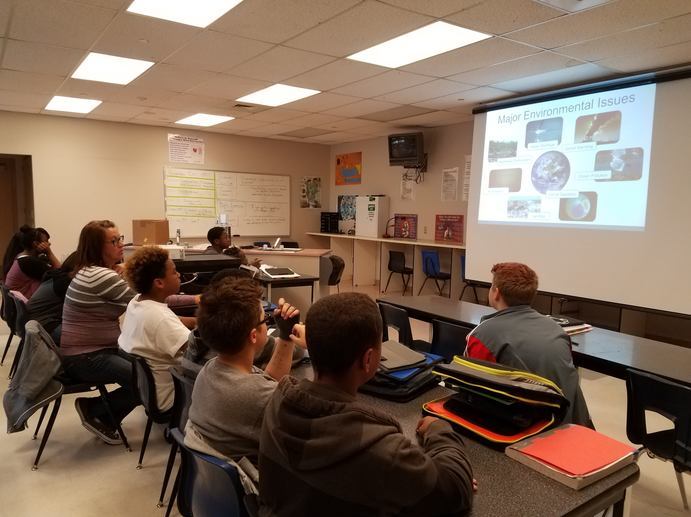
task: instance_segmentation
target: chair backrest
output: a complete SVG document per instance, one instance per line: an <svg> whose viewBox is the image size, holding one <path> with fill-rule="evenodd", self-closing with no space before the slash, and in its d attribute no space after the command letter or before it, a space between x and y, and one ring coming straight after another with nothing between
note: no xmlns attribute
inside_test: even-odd
<svg viewBox="0 0 691 517"><path fill-rule="evenodd" d="M282 241L282 244L284 248L299 248L299 245L297 241Z"/></svg>
<svg viewBox="0 0 691 517"><path fill-rule="evenodd" d="M627 377L627 436L632 443L641 444L652 451L656 455L673 461L676 469L680 471L691 470L691 388L651 374L629 369ZM648 433L645 414L646 410L658 413L671 420L674 425L674 433L669 433L670 443L664 448L671 452L671 457L666 457L649 437L654 434L660 436L660 433Z"/></svg>
<svg viewBox="0 0 691 517"><path fill-rule="evenodd" d="M345 266L345 262L343 258L339 256L335 255L330 255L329 258L331 262L332 266L332 271L329 277L327 284L330 285L337 285L340 283Z"/></svg>
<svg viewBox="0 0 691 517"><path fill-rule="evenodd" d="M22 339L25 335L25 325L28 320L28 311L26 303L20 293L16 294L10 291L10 296L12 297L16 309L16 313L15 320L16 321L14 330L16 335L18 335Z"/></svg>
<svg viewBox="0 0 691 517"><path fill-rule="evenodd" d="M397 273L403 273L405 269L405 253L398 251L390 250L389 255L388 270Z"/></svg>
<svg viewBox="0 0 691 517"><path fill-rule="evenodd" d="M246 515L243 502L243 493L236 468L225 461L190 449L184 443L184 437L178 428L173 428L171 434L181 448L181 467L178 494L178 501L189 501L191 514L197 517L238 517ZM181 514L186 515L187 509L178 504Z"/></svg>
<svg viewBox="0 0 691 517"><path fill-rule="evenodd" d="M14 298L11 294L9 289L3 282L0 286L2 294L2 318L9 327L12 334L16 334L15 330L16 328L16 315L17 313Z"/></svg>
<svg viewBox="0 0 691 517"><path fill-rule="evenodd" d="M378 303L383 322L383 341L389 340L388 327L394 327L398 332L398 342L408 347L412 347L412 333L409 318L406 310L384 303Z"/></svg>
<svg viewBox="0 0 691 517"><path fill-rule="evenodd" d="M466 327L434 319L432 322L433 333L431 347L431 353L443 356L446 361L451 361L454 355L462 355L466 347L466 337L473 327Z"/></svg>
<svg viewBox="0 0 691 517"><path fill-rule="evenodd" d="M192 395L194 384L194 379L185 375L181 367L173 367L169 369L173 378L174 390L174 401L170 426L171 428L175 427L180 429L184 429L188 419L188 414L191 403Z"/></svg>
<svg viewBox="0 0 691 517"><path fill-rule="evenodd" d="M427 276L433 276L437 275L440 271L440 264L438 252L435 250L422 250L423 273Z"/></svg>
<svg viewBox="0 0 691 517"><path fill-rule="evenodd" d="M460 256L460 273L461 281L464 282L466 277L465 274L466 261L466 257L464 253L463 255Z"/></svg>
<svg viewBox="0 0 691 517"><path fill-rule="evenodd" d="M132 362L134 381L135 381L141 402L148 414L153 416L160 414L158 407L157 401L155 381L153 374L148 364L144 358L135 354L128 354Z"/></svg>

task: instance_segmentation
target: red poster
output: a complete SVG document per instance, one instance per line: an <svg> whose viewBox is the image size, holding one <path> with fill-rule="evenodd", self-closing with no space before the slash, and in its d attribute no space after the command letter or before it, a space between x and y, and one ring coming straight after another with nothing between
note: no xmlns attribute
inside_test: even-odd
<svg viewBox="0 0 691 517"><path fill-rule="evenodd" d="M436 215L435 222L435 241L443 241L461 243L463 242L463 215Z"/></svg>
<svg viewBox="0 0 691 517"><path fill-rule="evenodd" d="M417 239L417 214L395 214L394 219L394 238L402 238Z"/></svg>

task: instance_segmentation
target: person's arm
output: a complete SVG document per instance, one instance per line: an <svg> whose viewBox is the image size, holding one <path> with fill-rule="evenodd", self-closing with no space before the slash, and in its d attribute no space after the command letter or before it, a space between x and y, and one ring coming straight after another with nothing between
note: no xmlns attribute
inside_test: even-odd
<svg viewBox="0 0 691 517"><path fill-rule="evenodd" d="M477 337L471 333L467 338L466 350L463 354L467 357L497 363L497 358L489 346L484 343Z"/></svg>
<svg viewBox="0 0 691 517"><path fill-rule="evenodd" d="M284 340L277 336L273 354L264 372L278 381L289 373L292 365L293 351L296 345L306 349L304 337L304 325L296 324L293 328L289 340ZM274 313L275 318L289 319L294 316L299 315L299 310L283 300L279 299L278 306Z"/></svg>
<svg viewBox="0 0 691 517"><path fill-rule="evenodd" d="M192 330L196 327L197 323L197 319L196 317L188 316L178 316L178 317L180 321L187 329Z"/></svg>
<svg viewBox="0 0 691 517"><path fill-rule="evenodd" d="M59 268L61 265L61 263L54 254L51 248L50 242L46 241L39 244L37 248L41 253L45 254L49 262L53 268Z"/></svg>

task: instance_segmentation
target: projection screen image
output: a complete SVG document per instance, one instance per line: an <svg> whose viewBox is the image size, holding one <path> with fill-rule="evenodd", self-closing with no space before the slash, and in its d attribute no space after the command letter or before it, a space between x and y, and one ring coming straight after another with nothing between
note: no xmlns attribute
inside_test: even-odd
<svg viewBox="0 0 691 517"><path fill-rule="evenodd" d="M491 111L487 113L478 217L479 223L502 223L506 224L645 229L650 157L656 85L651 84Z"/></svg>

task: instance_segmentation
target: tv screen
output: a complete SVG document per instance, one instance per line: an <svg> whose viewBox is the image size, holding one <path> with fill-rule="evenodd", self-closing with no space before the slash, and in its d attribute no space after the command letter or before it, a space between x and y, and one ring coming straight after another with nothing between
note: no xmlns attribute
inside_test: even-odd
<svg viewBox="0 0 691 517"><path fill-rule="evenodd" d="M388 139L389 157L389 161L390 165L402 165L407 163L416 164L421 163L424 155L423 142L423 134L419 132L405 134L389 135Z"/></svg>

